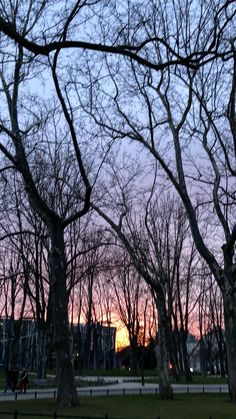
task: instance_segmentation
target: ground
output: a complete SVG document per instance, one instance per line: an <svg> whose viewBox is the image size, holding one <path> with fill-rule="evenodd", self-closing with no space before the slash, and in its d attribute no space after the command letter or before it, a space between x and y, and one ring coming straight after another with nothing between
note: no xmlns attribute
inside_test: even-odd
<svg viewBox="0 0 236 419"><path fill-rule="evenodd" d="M85 416L88 418L99 418L104 419L107 413L109 419L155 419L159 417L162 419L209 419L210 416L213 419L235 419L236 415L236 405L230 403L228 395L220 394L206 394L196 395L198 394L182 395L175 395L175 401L160 401L158 397L154 395L138 396L122 396L100 397L84 397L80 399L80 406L77 408L66 409L58 411L58 419L62 415ZM36 418L44 418L39 414L52 414L51 419L56 410L55 401L50 400L40 400L0 402L0 415L1 419L9 419L14 416L7 414L3 414L4 411L11 413L16 409L20 412L28 413L36 413L40 415ZM24 416L19 416L20 419L24 419Z"/></svg>

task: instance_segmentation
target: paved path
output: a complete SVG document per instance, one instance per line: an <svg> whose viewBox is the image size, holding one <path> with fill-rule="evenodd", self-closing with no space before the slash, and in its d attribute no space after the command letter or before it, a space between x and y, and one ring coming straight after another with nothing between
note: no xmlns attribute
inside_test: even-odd
<svg viewBox="0 0 236 419"><path fill-rule="evenodd" d="M143 387L140 382L124 382L122 377L110 378L106 377L108 382L117 378L117 383L102 386L78 387L77 389L78 395L85 396L103 396L117 395L140 394L158 394L159 389L157 384L146 383ZM228 393L228 385L224 384L211 384L205 385L193 384L189 385L183 384L173 384L172 386L175 393L224 393ZM22 394L9 392L5 393L1 391L0 396L0 402L4 400L22 400L40 398L51 398L56 397L56 389L36 389L38 390L29 389L26 394Z"/></svg>

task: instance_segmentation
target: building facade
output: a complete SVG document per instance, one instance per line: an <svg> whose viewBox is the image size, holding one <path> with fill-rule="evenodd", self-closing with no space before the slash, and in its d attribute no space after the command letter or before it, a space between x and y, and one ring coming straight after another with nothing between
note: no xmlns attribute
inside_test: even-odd
<svg viewBox="0 0 236 419"><path fill-rule="evenodd" d="M20 369L25 368L35 371L37 370L37 364L41 361L40 356L42 349L40 346L42 331L39 333L36 322L32 319L13 320L5 317L0 317L0 367L5 370L9 368L16 367ZM116 355L115 351L116 343L116 328L97 323L90 325L72 325L70 328L70 338L71 356L75 369L79 369L86 368L90 369L101 368L115 368L116 364ZM49 330L45 339L45 348L43 351L45 358L45 362L49 368L55 368L55 354L53 350L52 334Z"/></svg>

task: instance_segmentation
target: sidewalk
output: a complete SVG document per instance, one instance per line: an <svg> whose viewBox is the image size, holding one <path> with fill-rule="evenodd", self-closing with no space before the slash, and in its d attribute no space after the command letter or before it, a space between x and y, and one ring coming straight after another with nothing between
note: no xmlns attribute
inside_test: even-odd
<svg viewBox="0 0 236 419"><path fill-rule="evenodd" d="M153 384L147 383L143 387L141 383L135 382L123 382L123 377L107 377L106 376L107 381L117 379L118 383L102 386L78 387L77 390L79 396L102 396L121 395L136 394L140 395L147 394L158 394L159 390L158 384ZM189 385L183 384L173 384L172 386L174 393L228 393L228 384L221 384L223 385L216 384L207 385L193 384ZM40 399L47 398L56 398L56 389L50 388L52 389L29 389L26 394L14 393L10 392L6 393L2 392L0 394L0 401L21 400L33 399L40 398ZM97 376L93 378L97 380ZM106 378L104 377L98 377L101 378Z"/></svg>

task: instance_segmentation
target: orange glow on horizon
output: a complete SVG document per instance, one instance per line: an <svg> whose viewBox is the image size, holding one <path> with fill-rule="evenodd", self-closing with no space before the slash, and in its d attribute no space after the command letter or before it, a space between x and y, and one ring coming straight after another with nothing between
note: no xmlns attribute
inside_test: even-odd
<svg viewBox="0 0 236 419"><path fill-rule="evenodd" d="M116 340L116 351L128 346L129 346L129 341L127 329L123 326L124 327L117 327Z"/></svg>

